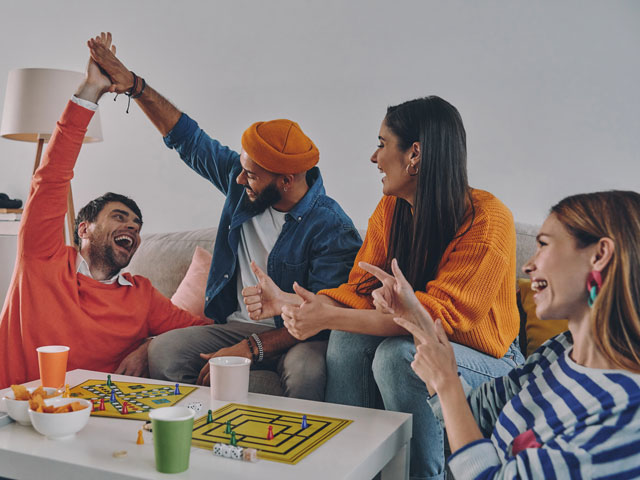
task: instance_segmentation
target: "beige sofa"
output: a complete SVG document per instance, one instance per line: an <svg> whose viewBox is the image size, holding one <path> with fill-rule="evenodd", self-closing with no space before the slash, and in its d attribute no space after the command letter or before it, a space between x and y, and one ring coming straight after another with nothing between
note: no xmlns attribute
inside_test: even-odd
<svg viewBox="0 0 640 480"><path fill-rule="evenodd" d="M131 273L146 276L159 291L168 297L173 295L189 267L195 249L197 245L211 252L218 228L209 228L197 230L171 233L163 233L144 235L142 243L128 268ZM535 250L535 237L539 227L527 224L516 223L517 245L517 277L525 277L521 270L522 266ZM250 385L250 391L278 395L283 394L278 375L271 371L255 370L251 372ZM360 232L363 237L365 232Z"/></svg>

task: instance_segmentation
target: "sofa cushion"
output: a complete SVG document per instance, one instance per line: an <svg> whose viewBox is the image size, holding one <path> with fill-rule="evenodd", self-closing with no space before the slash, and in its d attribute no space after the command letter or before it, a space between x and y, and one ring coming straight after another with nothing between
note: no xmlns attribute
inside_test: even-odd
<svg viewBox="0 0 640 480"><path fill-rule="evenodd" d="M174 294L189 268L196 246L199 246L211 253L217 232L217 228L204 229L171 233L160 233L144 235L141 244L126 271L148 278L151 282L161 293L169 298Z"/></svg>
<svg viewBox="0 0 640 480"><path fill-rule="evenodd" d="M182 280L176 291L171 298L171 302L175 305L183 309L188 311L193 315L206 319L204 312L207 280L212 258L212 254L200 246L196 246L191 263L186 274Z"/></svg>

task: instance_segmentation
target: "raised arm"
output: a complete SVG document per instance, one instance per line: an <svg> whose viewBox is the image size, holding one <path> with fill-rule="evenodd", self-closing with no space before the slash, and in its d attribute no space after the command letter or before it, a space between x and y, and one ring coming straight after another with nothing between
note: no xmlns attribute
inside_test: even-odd
<svg viewBox="0 0 640 480"><path fill-rule="evenodd" d="M144 84L140 78L136 79L134 75L115 55L115 51L111 51L108 47L112 39L111 32L103 33L87 42L91 56L109 76L113 85L110 91L120 93L129 93L135 100L163 137L167 135L177 123L183 113L151 87Z"/></svg>
<svg viewBox="0 0 640 480"><path fill-rule="evenodd" d="M55 128L43 157L42 163L34 175L19 232L18 239L18 256L47 258L64 249L64 240L63 227L70 181L73 176L73 170L82 145L82 141L98 101L103 93L110 90L111 82L100 70L94 61L90 59L88 63L85 78L74 95L89 108L69 102ZM107 43L106 49L115 51L115 47Z"/></svg>

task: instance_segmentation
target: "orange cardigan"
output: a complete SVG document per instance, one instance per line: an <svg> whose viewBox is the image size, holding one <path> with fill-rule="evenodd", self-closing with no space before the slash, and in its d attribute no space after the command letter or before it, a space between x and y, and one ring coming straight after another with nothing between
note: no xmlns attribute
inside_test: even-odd
<svg viewBox="0 0 640 480"><path fill-rule="evenodd" d="M451 341L471 347L498 358L503 356L517 335L519 328L519 318L515 293L516 246L515 230L512 214L506 206L490 193L473 189L472 196L475 208L475 218L471 229L461 237L455 238L444 252L435 278L426 285L424 291L417 291L416 296L434 319L440 318ZM370 218L364 242L356 258L347 283L333 289L324 290L320 292L351 308L364 309L373 309L372 298L358 295L355 291L357 283L369 275L357 265L361 260L384 269L396 197L384 196ZM463 232L470 225L468 220L457 233Z"/></svg>
<svg viewBox="0 0 640 480"><path fill-rule="evenodd" d="M70 347L68 370L79 368L113 372L125 356L139 346L143 339L179 327L202 324L202 320L174 306L143 277L123 274L134 285L104 284L76 272L76 249L64 245L63 230L67 194L74 167L87 126L94 113L69 101L48 146L42 164L35 174L19 230L17 260L12 280L0 318L0 389L39 378L36 348L43 345L66 345Z"/></svg>

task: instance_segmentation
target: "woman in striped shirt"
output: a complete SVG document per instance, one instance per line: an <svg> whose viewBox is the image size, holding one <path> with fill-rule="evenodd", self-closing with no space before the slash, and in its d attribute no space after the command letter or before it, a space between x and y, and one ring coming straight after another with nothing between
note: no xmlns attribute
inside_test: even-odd
<svg viewBox="0 0 640 480"><path fill-rule="evenodd" d="M553 338L540 347L524 364L505 376L488 382L470 392L458 378L453 352L439 320L434 323L415 297L414 293L395 264L395 283L383 286L377 296L402 306L402 317L395 321L412 332L419 344L412 367L425 382L432 396L429 402L444 421L452 453L448 465L456 478L640 478L640 243L640 194L633 192L610 191L568 197L552 208L537 237L538 249L523 269L531 276L537 315L542 319L569 318L569 331Z"/></svg>

